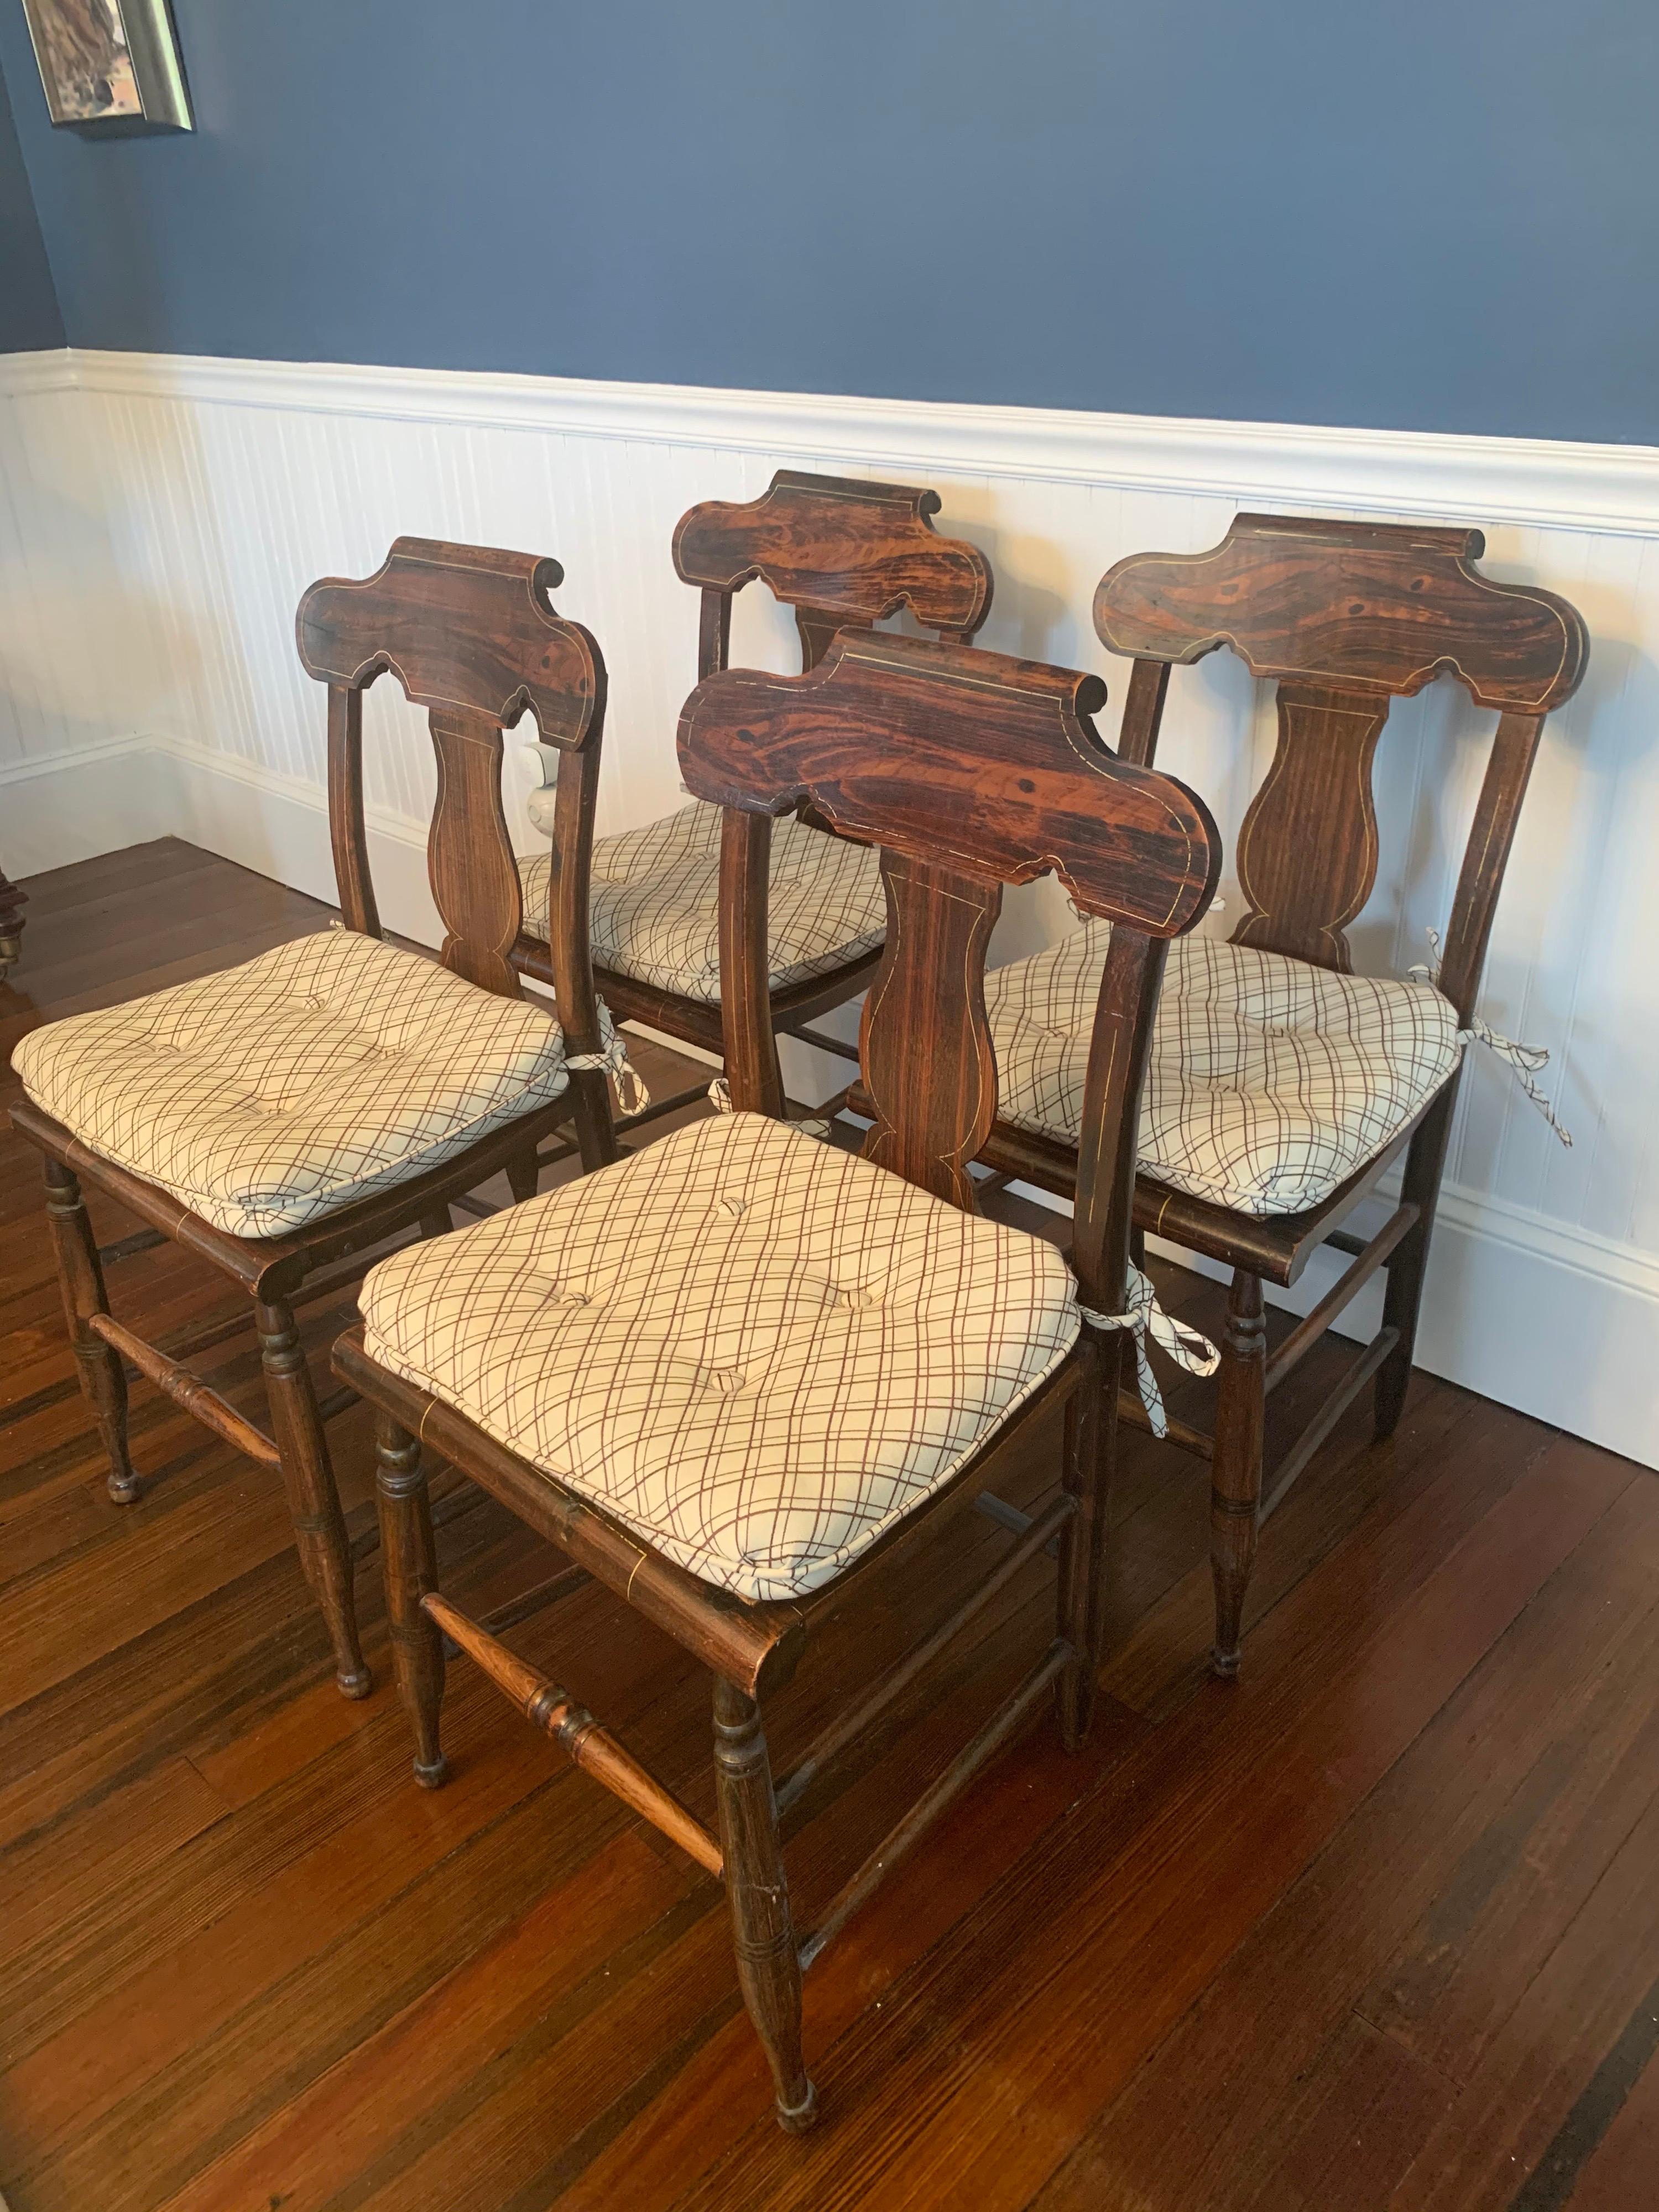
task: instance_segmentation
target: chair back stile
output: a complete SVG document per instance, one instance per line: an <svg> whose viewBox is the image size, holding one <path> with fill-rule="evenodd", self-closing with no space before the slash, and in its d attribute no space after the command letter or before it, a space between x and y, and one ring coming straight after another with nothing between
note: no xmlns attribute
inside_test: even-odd
<svg viewBox="0 0 1659 2212"><path fill-rule="evenodd" d="M1139 1102L1167 939L1192 928L1212 898L1220 862L1219 836L1203 801L1172 777L1118 759L1099 739L1089 718L1105 701L1099 678L962 647L885 635L842 634L814 671L794 678L726 670L698 686L680 717L679 757L688 788L726 810L722 848L722 997L726 1064L733 1107L781 1114L783 1101L768 1016L765 914L769 818L809 805L834 830L879 846L890 916L884 957L865 1006L860 1059L877 1119L862 1148L866 1158L970 1212L977 1210L969 1166L996 1117L996 1070L982 989L986 953L1005 886L1056 871L1081 909L1115 925L1091 1057L1076 1262L1085 1302L1118 1310L1123 1288Z"/></svg>
<svg viewBox="0 0 1659 2212"><path fill-rule="evenodd" d="M427 708L439 784L428 845L429 882L446 929L442 963L476 985L506 997L523 995L510 956L522 922L521 889L501 799L502 734L529 710L543 739L562 754L555 821L550 949L561 1023L573 1054L600 1049L599 1017L588 951L589 869L606 691L605 663L590 633L555 613L548 593L563 580L560 563L547 557L401 537L376 574L366 580L325 579L312 586L301 602L295 626L301 664L328 687L330 822L343 920L348 927L377 938L382 934L371 878L363 811L362 699L367 687L390 670L411 702Z"/></svg>
<svg viewBox="0 0 1659 2212"><path fill-rule="evenodd" d="M1485 541L1478 530L1239 514L1219 546L1200 555L1139 554L1116 563L1100 581L1093 605L1097 631L1108 648L1134 659L1120 745L1125 758L1152 763L1170 669L1229 645L1257 676L1277 683L1279 728L1276 756L1241 825L1236 865L1246 908L1231 939L1347 974L1352 965L1346 929L1370 897L1379 861L1371 765L1393 697L1413 696L1443 670L1500 717L1458 884L1440 986L1466 1023L1470 1018L1516 820L1545 717L1576 690L1589 656L1583 621L1565 600L1534 586L1497 583L1475 570Z"/></svg>
<svg viewBox="0 0 1659 2212"><path fill-rule="evenodd" d="M969 642L990 611L994 580L986 557L970 543L939 537L929 519L940 510L940 496L931 489L779 471L763 496L752 502L705 501L691 508L677 526L672 550L681 580L702 589L698 680L727 666L732 603L736 591L758 578L795 614L805 673L820 663L838 629L866 628L908 606L918 623L949 641Z"/></svg>

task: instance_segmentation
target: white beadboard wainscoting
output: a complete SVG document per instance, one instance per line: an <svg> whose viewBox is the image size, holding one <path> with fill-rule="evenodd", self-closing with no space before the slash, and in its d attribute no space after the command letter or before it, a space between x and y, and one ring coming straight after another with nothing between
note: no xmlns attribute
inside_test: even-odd
<svg viewBox="0 0 1659 2212"><path fill-rule="evenodd" d="M1489 574L1558 589L1583 610L1595 643L1583 689L1548 726L1500 908L1481 1010L1497 1028L1553 1052L1544 1080L1577 1142L1564 1152L1511 1080L1478 1050L1455 1134L1418 1358L1439 1374L1659 1465L1659 451L592 383L552 379L90 353L0 358L0 859L15 877L170 831L329 898L322 696L298 666L291 623L300 592L319 574L368 574L400 532L555 553L568 573L557 605L595 631L611 676L600 832L627 829L679 805L674 720L694 672L697 606L668 557L673 523L696 500L757 496L780 464L930 483L943 495L939 527L981 544L998 576L984 645L1105 673L1109 737L1127 672L1094 639L1088 611L1099 574L1131 550L1210 546L1238 507L1443 520L1485 528ZM1491 724L1445 679L1395 708L1377 761L1382 863L1375 898L1352 933L1361 969L1396 973L1425 956L1425 928L1444 921ZM1197 786L1231 834L1273 748L1270 695L1224 652L1174 676L1160 763ZM421 722L384 682L366 714L371 829L387 921L432 940L422 849L432 769ZM757 587L738 599L733 659L793 666L793 629ZM1010 901L999 957L1032 948L1066 920L1051 884ZM521 845L536 842L521 806L531 772L514 758Z"/></svg>

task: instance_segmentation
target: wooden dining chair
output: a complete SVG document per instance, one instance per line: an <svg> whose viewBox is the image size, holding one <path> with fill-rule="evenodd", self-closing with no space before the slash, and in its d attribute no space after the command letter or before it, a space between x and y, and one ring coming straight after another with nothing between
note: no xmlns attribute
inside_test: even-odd
<svg viewBox="0 0 1659 2212"><path fill-rule="evenodd" d="M687 786L721 812L722 1011L732 1111L684 1127L612 1168L374 1271L362 1290L363 1323L336 1345L336 1372L379 1407L379 1477L394 1651L423 1784L445 1778L439 1730L446 1632L568 1753L726 1883L744 1998L773 2068L781 2124L803 2130L816 2109L800 2048L800 1973L1052 1687L1065 1743L1078 1747L1089 1729L1101 1634L1103 1562L1119 1380L1143 1313L1126 1286L1138 1097L1166 945L1209 904L1220 854L1204 805L1173 779L1113 757L1088 720L1106 696L1098 678L937 643L842 633L814 671L795 678L727 670L701 683L682 713L678 746ZM712 1669L717 1835L652 1778L569 1691L542 1677L436 1589L422 1440ZM993 1125L997 1087L982 994L985 950L1005 884L1056 869L1082 908L1115 924L1094 1034L1073 1274L1052 1243L979 1217L969 1164ZM777 1817L1016 1571L1059 1539L1057 1630L1024 1680L798 1941L781 1858ZM770 1023L767 902L772 822L803 804L879 849L890 928L863 1018L862 1063L878 1115L860 1156L820 1142L787 1121ZM857 1598L880 1561L935 1542L943 1516L968 1507L1038 1413L1066 1407L1060 1493L964 1604L838 1717L775 1793L761 1703L791 1677L820 1616Z"/></svg>
<svg viewBox="0 0 1659 2212"><path fill-rule="evenodd" d="M302 1565L329 1628L342 1692L360 1698L371 1688L356 1627L353 1565L324 1427L355 1395L345 1389L318 1402L302 1348L295 1309L356 1281L387 1238L414 1226L428 1237L450 1229L449 1206L501 1170L520 1196L534 1191L539 1146L574 1115L585 1165L615 1159L605 1073L621 1050L587 970L586 877L605 703L605 665L587 631L556 616L546 594L562 577L556 561L488 549L400 538L374 577L313 584L298 608L299 656L327 690L330 815L342 921L234 969L33 1030L14 1054L27 1097L12 1109L15 1127L44 1153L48 1214L81 1382L109 1457L111 1497L125 1504L141 1494L128 1449L125 1363L283 1483ZM428 843L430 884L447 931L440 964L383 941L372 884L363 817L362 693L386 669L428 713L439 776ZM501 733L527 709L567 762L557 836L562 890L551 957L563 1027L524 994L510 959L520 922L519 881L501 801ZM251 1311L158 1345L112 1316L83 1182L205 1260L251 1297ZM253 1323L258 1333L271 1426L263 1431L183 1363Z"/></svg>
<svg viewBox="0 0 1659 2212"><path fill-rule="evenodd" d="M1236 863L1245 908L1229 939L1185 939L1172 956L1152 1054L1135 1204L1137 1231L1166 1237L1232 1270L1212 1431L1171 1420L1170 1438L1211 1462L1216 1673L1237 1673L1243 1603L1261 1528L1355 1396L1375 1377L1376 1435L1387 1437L1399 1421L1411 1368L1425 1270L1466 1041L1497 1045L1526 1082L1544 1055L1497 1037L1474 1013L1484 960L1522 801L1546 716L1576 690L1589 653L1582 617L1553 593L1486 579L1474 567L1485 544L1477 530L1239 514L1219 547L1199 556L1138 554L1109 570L1095 596L1095 625L1105 646L1133 659L1118 748L1124 762L1153 763L1170 670L1226 644L1278 689L1278 750L1242 824ZM1393 697L1413 696L1443 670L1498 717L1437 972L1396 980L1355 977L1346 931L1371 895L1379 861L1371 767ZM1088 1016L1108 948L1097 925L990 978L989 1017L1003 1078L1001 1116L981 1158L1062 1196L1079 1192ZM1262 1497L1265 1402L1378 1268L1388 1268L1383 1323L1286 1451ZM1270 1355L1264 1330L1263 1283L1290 1285L1327 1244L1352 1264ZM1376 1233L1362 1239L1341 1225L1404 1155L1400 1198Z"/></svg>
<svg viewBox="0 0 1659 2212"><path fill-rule="evenodd" d="M987 558L971 544L938 537L930 521L942 503L934 490L779 471L763 496L749 503L706 502L690 509L675 529L672 553L679 578L702 592L697 674L700 680L727 665L733 595L757 578L794 614L805 671L817 665L839 629L864 629L904 610L944 640L968 643L989 614L994 582ZM720 1051L718 811L696 801L666 817L594 846L592 933L599 989L619 1019L634 1019L713 1053ZM867 988L880 958L885 910L875 854L867 846L835 836L808 812L779 823L772 846L770 987L774 1029L847 1059L853 1048L813 1026L820 1016ZM514 957L525 974L553 981L544 942L549 861L539 856L523 863L526 926ZM673 1112L701 1094L693 1090L661 1097L643 1120Z"/></svg>

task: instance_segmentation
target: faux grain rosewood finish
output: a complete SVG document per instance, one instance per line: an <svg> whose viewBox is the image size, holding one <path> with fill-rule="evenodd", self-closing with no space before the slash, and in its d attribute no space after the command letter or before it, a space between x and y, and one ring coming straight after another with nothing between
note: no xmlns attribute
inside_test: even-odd
<svg viewBox="0 0 1659 2212"><path fill-rule="evenodd" d="M521 890L516 866L500 866L501 856L513 860L501 793L503 739L501 726L485 716L459 710L434 710L428 720L437 765L437 795L428 843L429 872L434 898L447 930L441 956L443 964L479 987L500 995L523 996L518 976L507 957L520 933L522 917Z"/></svg>
<svg viewBox="0 0 1659 2212"><path fill-rule="evenodd" d="M1316 1251L1336 1237L1340 1224L1372 1190L1407 1147L1411 1132L1407 1131L1376 1159L1367 1164L1320 1206L1296 1215L1262 1217L1234 1212L1175 1189L1143 1173L1137 1176L1133 1220L1138 1231L1164 1237L1229 1267L1244 1266L1269 1281L1287 1285L1297 1281ZM1076 1195L1077 1148L999 1122L979 1158L1010 1178L1026 1181L1070 1201ZM853 1112L866 1113L869 1109L856 1088L848 1102Z"/></svg>
<svg viewBox="0 0 1659 2212"><path fill-rule="evenodd" d="M434 1592L422 1600L422 1610L489 1675L531 1723L548 1735L577 1765L592 1774L718 1878L723 1873L720 1847L709 1832L626 1751L567 1690L520 1660L483 1627Z"/></svg>
<svg viewBox="0 0 1659 2212"><path fill-rule="evenodd" d="M1285 683L1278 696L1279 740L1275 758L1241 826L1235 863L1248 909L1234 929L1231 941L1270 950L1346 974L1352 968L1345 926L1362 910L1375 883L1379 848L1371 780L1372 763L1389 708L1366 693ZM1310 823L1319 824L1318 845L1310 863L1306 836Z"/></svg>
<svg viewBox="0 0 1659 2212"><path fill-rule="evenodd" d="M1121 761L1098 738L1090 718L1106 699L1098 677L971 649L893 636L841 635L817 669L796 678L730 670L699 685L681 713L678 743L683 779L696 795L726 807L778 815L808 805L839 830L927 864L943 863L994 883L1018 884L1054 872L1083 909L1160 937L1183 933L1208 908L1220 867L1218 836L1205 803L1175 779Z"/></svg>
<svg viewBox="0 0 1659 2212"><path fill-rule="evenodd" d="M529 708L544 742L565 749L579 748L603 713L604 667L587 631L556 616L548 594L564 580L561 564L550 557L401 537L376 574L365 580L325 579L311 586L300 601L295 629L301 663L318 681L359 691L390 669L416 705L481 715L510 727Z"/></svg>
<svg viewBox="0 0 1659 2212"><path fill-rule="evenodd" d="M404 537L397 540L381 568L368 580L324 579L304 593L295 622L301 658L308 672L328 684L331 816L343 917L349 927L378 936L362 808L361 692L387 670L395 675L410 702L426 708L437 762L438 795L428 840L428 877L447 932L441 957L453 971L500 995L520 994L513 953L522 930L521 887L501 795L503 732L530 711L543 740L565 753L555 816L548 961L573 1052L599 1049L599 1020L587 949L589 860L606 690L604 659L587 630L557 616L548 595L564 573L552 558ZM586 1165L615 1156L598 1123L605 1079L573 1077Z"/></svg>
<svg viewBox="0 0 1659 2212"><path fill-rule="evenodd" d="M1241 827L1237 867L1248 906L1232 939L1346 972L1352 966L1344 926L1361 910L1375 884L1378 852L1370 769L1391 697L1413 695L1442 670L1460 680L1478 703L1533 722L1573 694L1586 666L1589 643L1581 617L1556 594L1482 578L1473 567L1485 548L1479 531L1238 515L1220 545L1202 555L1133 555L1106 573L1095 593L1095 624L1103 644L1137 659L1127 736L1136 759L1152 760L1169 668L1230 645L1257 676L1279 682L1279 742L1274 761ZM1463 940L1477 934L1483 955L1503 860L1486 857L1480 882L1460 885L1456 986L1478 982L1479 957L1468 959ZM1503 815L1502 793L1515 793L1513 738L1495 746L1483 813Z"/></svg>
<svg viewBox="0 0 1659 2212"><path fill-rule="evenodd" d="M763 580L778 599L796 608L807 653L813 655L808 629L873 623L907 607L923 627L966 641L981 627L990 610L994 584L988 564L976 547L936 535L930 519L940 510L940 496L932 489L817 476L780 470L763 497L745 504L709 501L690 509L677 526L672 546L676 570L685 582L727 596L754 579Z"/></svg>
<svg viewBox="0 0 1659 2212"><path fill-rule="evenodd" d="M970 1212L978 1211L969 1168L995 1120L996 1066L982 989L986 954L1001 903L1001 885L886 849L880 861L888 909L887 955L877 981L866 997L861 1020L860 1060L876 1121L863 1147L865 1157ZM955 1020L939 1019L939 985L944 977L961 978L961 1000ZM916 1038L931 1031L933 1050L925 1058L914 1049Z"/></svg>
<svg viewBox="0 0 1659 2212"><path fill-rule="evenodd" d="M442 1211L483 1180L505 1170L515 1155L549 1137L570 1113L562 1097L414 1183L399 1186L321 1219L300 1234L268 1240L241 1239L189 1212L176 1199L89 1151L70 1130L22 1098L9 1109L14 1127L45 1153L107 1191L117 1202L159 1230L166 1237L201 1255L256 1299L277 1300L295 1296L303 1284L306 1297L354 1282L385 1252L380 1248L410 1221L407 1194L420 1194L422 1212Z"/></svg>
<svg viewBox="0 0 1659 2212"><path fill-rule="evenodd" d="M1507 713L1500 717L1455 894L1438 984L1465 1024L1474 1016L1498 896L1543 726L1543 716Z"/></svg>
<svg viewBox="0 0 1659 2212"><path fill-rule="evenodd" d="M722 817L720 898L722 1042L731 1103L735 1109L784 1116L785 1095L776 1050L769 992L768 915L771 821L769 816L727 810Z"/></svg>
<svg viewBox="0 0 1659 2212"><path fill-rule="evenodd" d="M817 2109L801 2051L801 1971L1052 1690L1066 1746L1080 1750L1088 1735L1102 1648L1107 1491L1115 1457L1117 1394L1128 1337L1082 1339L955 1476L801 1607L744 1605L687 1574L557 1480L505 1450L453 1409L377 1366L354 1331L335 1346L336 1370L383 1413L381 1504L401 1683L415 1725L420 1778L442 1772L431 1650L405 1627L418 1609L447 1620L427 1588L417 1473L385 1473L387 1446L417 1434L711 1667L715 1681L715 1782L724 1874L744 2001L772 2069L779 2124L803 2131ZM678 747L689 788L720 806L721 1000L726 1063L734 1110L784 1114L774 1039L767 931L771 817L799 805L880 846L890 918L882 967L867 1003L861 1040L866 1083L876 1109L866 1157L966 1212L977 1205L966 1165L994 1121L995 1068L983 998L984 958L1004 885L1058 867L1087 908L1116 921L1087 1078L1089 1130L1077 1247L1083 1301L1115 1314L1124 1309L1139 1109L1167 937L1191 927L1210 902L1219 842L1203 804L1169 777L1115 760L1085 721L1104 695L1098 678L965 650L842 632L814 671L785 680L727 670L705 678L682 713ZM805 1948L793 1928L758 1697L792 1674L811 1621L853 1601L854 1586L972 1501L1002 1452L1059 1403L1066 1407L1055 1633L1042 1658L848 1881ZM880 1682L807 1763L848 1741L912 1677L920 1656ZM499 1646L479 1646L484 1666L522 1706L555 1693ZM665 1792L620 1766L597 1777L664 1827ZM923 1645L929 1658L1013 1571L1008 1562Z"/></svg>
<svg viewBox="0 0 1659 2212"><path fill-rule="evenodd" d="M1588 660L1588 636L1578 612L1554 593L1480 577L1472 565L1486 550L1480 531L1239 514L1219 547L1195 555L1150 553L1131 556L1109 568L1096 591L1093 617L1101 641L1116 653L1184 665L1229 644L1260 678L1324 684L1378 696L1413 695L1443 669L1462 681L1477 703L1506 712L1546 714L1573 695Z"/></svg>
<svg viewBox="0 0 1659 2212"><path fill-rule="evenodd" d="M79 1368L82 1393L94 1419L107 1462L106 1486L111 1500L120 1505L135 1502L141 1493L139 1480L132 1466L128 1446L128 1391L122 1360L94 1324L109 1318L107 1291L97 1244L90 1225L79 1179L65 1162L48 1152L44 1158L46 1209L70 1345ZM13 1109L13 1121L26 1136L30 1133Z"/></svg>
<svg viewBox="0 0 1659 2212"><path fill-rule="evenodd" d="M354 1698L371 1687L356 1630L350 1547L325 1440L325 1419L356 1401L339 1393L319 1407L295 1322L293 1300L360 1277L388 1240L417 1224L422 1236L447 1232L450 1203L501 1171L520 1196L534 1186L536 1148L574 1113L586 1166L617 1157L604 1075L577 1072L567 1097L474 1146L441 1167L284 1237L255 1241L228 1235L152 1185L92 1153L70 1131L25 1100L12 1109L15 1126L42 1151L69 1322L87 1395L109 1450L111 1493L123 1503L138 1495L127 1450L124 1354L178 1404L283 1479L300 1556L334 1645L339 1687ZM437 760L437 798L428 837L428 875L447 930L443 963L476 986L503 996L522 995L510 955L520 931L520 890L500 793L503 729L529 708L545 738L566 750L555 823L556 874L549 954L568 1044L574 1053L597 1050L600 1030L588 956L588 867L605 689L604 665L589 634L554 614L546 591L562 574L556 562L506 551L402 538L375 576L361 582L328 579L304 594L296 621L301 660L328 687L329 799L342 917L347 928L380 937L363 813L361 691L388 668L428 714ZM173 1241L197 1253L252 1297L274 1437L251 1425L174 1358L112 1322L76 1178L83 1178Z"/></svg>
<svg viewBox="0 0 1659 2212"><path fill-rule="evenodd" d="M637 1020L718 1054L722 1048L722 1026L720 1004L684 1000L596 964L593 972L597 990L618 1021ZM878 969L881 955L878 948L828 975L814 976L771 995L773 1024L776 1033L805 1036L811 1023L866 988ZM555 983L548 947L522 938L514 957L522 974ZM832 1048L848 1054L837 1040Z"/></svg>
<svg viewBox="0 0 1659 2212"><path fill-rule="evenodd" d="M1243 823L1236 864L1246 907L1232 939L1345 973L1352 967L1346 928L1371 895L1379 860L1371 769L1390 702L1447 672L1499 718L1455 895L1439 985L1466 1024L1473 1014L1498 894L1545 714L1577 689L1588 659L1588 635L1576 610L1553 593L1483 578L1474 566L1485 547L1479 531L1240 514L1219 546L1198 555L1138 554L1115 564L1097 588L1094 620L1103 643L1134 659L1119 742L1123 760L1148 767L1154 760L1170 669L1229 644L1258 676L1278 682L1279 739L1274 760ZM1389 1268L1384 1325L1286 1453L1269 1506L1281 1497L1352 1396L1375 1375L1377 1436L1391 1434L1405 1403L1426 1255L1458 1079L1456 1071L1411 1127L1319 1206L1295 1217L1253 1218L1192 1199L1144 1176L1136 1182L1133 1224L1231 1264L1235 1271L1212 1450L1217 1673L1232 1675L1262 1503L1262 1279L1292 1283L1322 1243L1336 1243L1354 1261L1292 1340L1297 1359L1382 1265ZM1082 1202L1086 1171L1073 1149L1002 1125L980 1147L981 1160ZM1367 1244L1344 1236L1339 1225L1405 1151L1404 1205L1383 1237Z"/></svg>
<svg viewBox="0 0 1659 2212"><path fill-rule="evenodd" d="M938 536L928 520L940 509L939 495L925 488L872 483L781 470L761 499L747 503L707 501L688 511L676 528L672 553L683 580L702 588L696 678L701 681L728 666L732 595L750 581L760 580L795 614L804 672L818 666L841 629L860 629L907 608L922 625L964 643L982 623L992 603L993 579L986 557L969 544ZM618 1018L642 1021L672 1036L708 1049L721 1046L720 1015L718 1008L599 968L597 988ZM857 996L872 977L878 956L867 953L771 996L773 1031L799 1036L808 1020ZM520 970L555 984L545 946L521 933L512 957ZM804 805L802 817L821 830L833 825Z"/></svg>

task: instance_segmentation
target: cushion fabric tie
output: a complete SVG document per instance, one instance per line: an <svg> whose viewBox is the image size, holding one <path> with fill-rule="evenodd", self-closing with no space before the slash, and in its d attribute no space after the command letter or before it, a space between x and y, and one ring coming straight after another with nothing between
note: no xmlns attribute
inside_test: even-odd
<svg viewBox="0 0 1659 2212"><path fill-rule="evenodd" d="M1510 1066L1528 1098L1534 1104L1564 1146L1572 1148L1573 1138L1559 1120L1550 1102L1532 1079L1550 1063L1547 1048L1521 1044L1501 1035L1478 1017L1472 1017L1468 1026L1459 1031L1460 1040L1479 1042ZM1415 964L1407 971L1409 978L1424 980L1437 988L1442 965L1442 943L1438 932L1431 927L1426 931L1433 956L1431 963Z"/></svg>
<svg viewBox="0 0 1659 2212"><path fill-rule="evenodd" d="M1131 1262L1127 1267L1126 1289L1130 1305L1127 1312L1110 1316L1079 1305L1078 1311L1084 1322L1101 1330L1128 1330L1133 1335L1136 1358L1138 1392L1148 1414L1152 1434L1159 1439L1167 1437L1167 1419L1161 1394L1149 1360L1146 1340L1148 1334L1183 1371L1204 1377L1214 1372L1219 1363L1219 1350L1205 1336L1166 1314L1158 1302L1152 1280Z"/></svg>
<svg viewBox="0 0 1659 2212"><path fill-rule="evenodd" d="M726 1115L734 1111L728 1082L723 1075L714 1079L708 1086L707 1095L718 1113ZM787 1125L822 1140L828 1141L830 1132L830 1120L820 1117L798 1121L789 1121Z"/></svg>
<svg viewBox="0 0 1659 2212"><path fill-rule="evenodd" d="M623 1117L642 1113L651 1100L648 1087L628 1059L626 1042L603 1000L598 1005L602 1049L594 1053L567 1054L565 1065L570 1070L602 1073L614 1077ZM347 927L341 916L330 919L328 929L337 932Z"/></svg>
<svg viewBox="0 0 1659 2212"><path fill-rule="evenodd" d="M628 1059L627 1041L617 1026L608 1007L602 1000L598 1003L601 1048L598 1052L568 1054L565 1064L571 1070L604 1073L614 1078L622 1115L626 1119L642 1113L651 1102L647 1086Z"/></svg>

